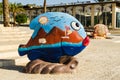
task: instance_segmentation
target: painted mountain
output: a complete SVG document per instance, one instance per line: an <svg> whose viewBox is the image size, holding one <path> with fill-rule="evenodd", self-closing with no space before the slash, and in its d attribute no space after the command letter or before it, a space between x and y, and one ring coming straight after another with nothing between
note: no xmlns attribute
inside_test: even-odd
<svg viewBox="0 0 120 80"><path fill-rule="evenodd" d="M33 39L31 38L26 45L20 47L26 47L35 46L43 44L54 44L60 42L64 42L77 43L82 41L84 39L76 32L78 31L72 31L72 33L66 36L65 33L66 32L62 30L57 27L55 27L48 33L47 34L44 30L44 29L41 28L38 33L36 37Z"/></svg>

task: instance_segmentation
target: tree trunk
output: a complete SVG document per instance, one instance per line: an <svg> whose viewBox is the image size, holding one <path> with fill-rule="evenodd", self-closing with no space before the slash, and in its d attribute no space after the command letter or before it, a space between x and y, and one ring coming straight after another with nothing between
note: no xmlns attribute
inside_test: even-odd
<svg viewBox="0 0 120 80"><path fill-rule="evenodd" d="M46 11L46 0L44 0L44 14Z"/></svg>
<svg viewBox="0 0 120 80"><path fill-rule="evenodd" d="M13 17L14 19L13 26L16 26L16 12L13 12Z"/></svg>
<svg viewBox="0 0 120 80"><path fill-rule="evenodd" d="M8 0L3 0L3 15L4 23L4 27L9 27L10 26L10 22L9 19L10 21L9 16L9 5Z"/></svg>

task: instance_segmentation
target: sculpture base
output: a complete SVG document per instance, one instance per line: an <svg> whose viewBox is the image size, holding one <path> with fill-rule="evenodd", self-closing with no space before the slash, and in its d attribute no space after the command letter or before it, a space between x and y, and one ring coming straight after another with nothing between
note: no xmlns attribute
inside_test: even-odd
<svg viewBox="0 0 120 80"><path fill-rule="evenodd" d="M73 57L69 56L64 56L60 58L60 63L56 63L46 62L42 60L38 59L34 60L29 62L24 69L24 72L27 73L42 74L47 74L62 73L70 73L71 72L77 67L78 63L77 59Z"/></svg>

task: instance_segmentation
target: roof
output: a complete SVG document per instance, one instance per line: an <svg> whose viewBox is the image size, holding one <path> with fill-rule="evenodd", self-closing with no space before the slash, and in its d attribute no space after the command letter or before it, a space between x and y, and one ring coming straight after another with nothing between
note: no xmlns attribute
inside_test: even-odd
<svg viewBox="0 0 120 80"><path fill-rule="evenodd" d="M52 5L48 5L47 8L52 8L57 7L55 8L59 7L63 7L76 6L82 6L95 5L99 5L97 4L102 5L109 4L116 3L117 6L120 6L120 1L107 1L105 2L98 2L92 3L88 2L84 3L79 3L65 4L60 4ZM24 8L26 9L30 9L28 10L33 9L42 9L44 7L38 7L40 8L36 7L32 7L34 8Z"/></svg>

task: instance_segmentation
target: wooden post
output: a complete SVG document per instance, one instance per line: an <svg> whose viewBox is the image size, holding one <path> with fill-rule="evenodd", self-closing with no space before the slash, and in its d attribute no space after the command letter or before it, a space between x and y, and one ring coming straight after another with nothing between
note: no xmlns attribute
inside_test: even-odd
<svg viewBox="0 0 120 80"><path fill-rule="evenodd" d="M44 14L46 11L46 0L44 0Z"/></svg>
<svg viewBox="0 0 120 80"><path fill-rule="evenodd" d="M75 18L76 14L76 7L74 6L72 6L72 14Z"/></svg>
<svg viewBox="0 0 120 80"><path fill-rule="evenodd" d="M94 5L91 5L91 27L94 27L94 12L95 10Z"/></svg>
<svg viewBox="0 0 120 80"><path fill-rule="evenodd" d="M116 27L116 3L113 3L112 6L112 28L115 29Z"/></svg>

